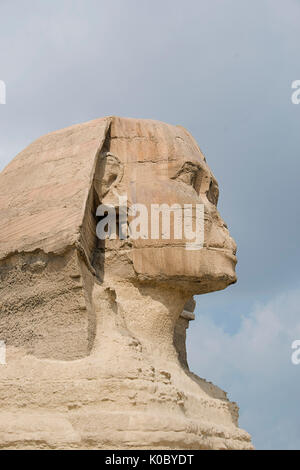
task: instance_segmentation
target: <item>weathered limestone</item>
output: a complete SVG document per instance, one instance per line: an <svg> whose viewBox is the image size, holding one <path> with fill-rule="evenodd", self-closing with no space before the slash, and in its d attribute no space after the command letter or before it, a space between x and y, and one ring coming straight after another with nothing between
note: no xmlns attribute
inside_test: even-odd
<svg viewBox="0 0 300 470"><path fill-rule="evenodd" d="M228 400L225 392L191 373L188 368L185 345L186 330L195 310L192 296L222 289L235 282L236 246L217 210L218 186L197 144L184 128L154 121L109 117L61 130L40 138L17 156L0 175L0 338L7 344L7 366L0 366L0 448L196 449L252 449L249 435L238 427L238 406ZM166 240L160 231L158 239L99 240L96 235L98 204L117 205L117 195L128 196L128 207L140 202L150 209L151 204L205 204L205 229L204 248L196 250L186 250L187 238L176 239L173 233Z"/></svg>

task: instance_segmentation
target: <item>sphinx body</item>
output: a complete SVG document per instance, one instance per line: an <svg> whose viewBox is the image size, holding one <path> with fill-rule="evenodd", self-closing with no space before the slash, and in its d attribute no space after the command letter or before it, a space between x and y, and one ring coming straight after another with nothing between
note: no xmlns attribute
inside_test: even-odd
<svg viewBox="0 0 300 470"><path fill-rule="evenodd" d="M193 295L223 289L235 282L236 246L217 210L218 186L196 142L184 128L155 121L108 117L54 132L37 140L15 158L0 175L0 338L7 346L7 364L0 367L0 448L155 449L252 449L250 435L238 427L238 406L228 400L225 392L191 373L188 367L185 346L186 330L193 315ZM203 204L205 211L204 246L197 250L186 249L186 237L176 238L172 232L168 239L160 232L158 238L119 238L102 240L97 237L97 209L99 205L116 206L117 196L126 194L129 208L138 203L148 207L152 204Z"/></svg>

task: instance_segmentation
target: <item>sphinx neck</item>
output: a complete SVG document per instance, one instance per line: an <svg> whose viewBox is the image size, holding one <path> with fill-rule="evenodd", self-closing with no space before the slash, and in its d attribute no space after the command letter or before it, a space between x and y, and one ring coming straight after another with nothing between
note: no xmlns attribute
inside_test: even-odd
<svg viewBox="0 0 300 470"><path fill-rule="evenodd" d="M156 286L142 285L135 285L125 282L112 282L100 287L95 299L96 307L96 332L93 350L93 354L97 354L97 351L103 350L103 343L122 335L133 338L140 344L142 349L152 355L178 361L178 352L175 347L174 340L175 328L189 295L177 289ZM115 341L115 345L119 342Z"/></svg>

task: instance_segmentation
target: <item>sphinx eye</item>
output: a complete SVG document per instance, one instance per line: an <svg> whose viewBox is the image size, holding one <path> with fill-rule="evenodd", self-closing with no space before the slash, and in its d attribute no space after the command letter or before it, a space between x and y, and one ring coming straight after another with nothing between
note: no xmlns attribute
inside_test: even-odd
<svg viewBox="0 0 300 470"><path fill-rule="evenodd" d="M200 171L198 166L192 163L186 162L182 167L175 176L171 178L184 183L188 185L193 187L196 191L197 189L197 182L199 174L199 170Z"/></svg>
<svg viewBox="0 0 300 470"><path fill-rule="evenodd" d="M210 183L209 188L207 192L207 198L210 202L216 206L217 206L219 197L219 190L218 186L216 182L212 180Z"/></svg>

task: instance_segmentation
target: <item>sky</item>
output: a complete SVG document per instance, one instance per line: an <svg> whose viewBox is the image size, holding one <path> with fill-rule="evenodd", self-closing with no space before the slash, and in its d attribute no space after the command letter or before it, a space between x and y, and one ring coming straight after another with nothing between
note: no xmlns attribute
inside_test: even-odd
<svg viewBox="0 0 300 470"><path fill-rule="evenodd" d="M184 126L196 138L220 186L219 210L238 246L238 283L223 291L197 297L196 318L188 331L188 355L192 371L226 389L231 399L240 405L240 425L251 433L257 449L300 449L300 411L299 407L300 367L291 363L292 342L300 338L299 211L300 131L300 106L291 103L292 82L300 79L299 45L300 41L300 0L113 0L0 0L0 79L6 83L6 105L0 104L0 171L21 150L41 135L74 124L109 115L154 119Z"/></svg>

